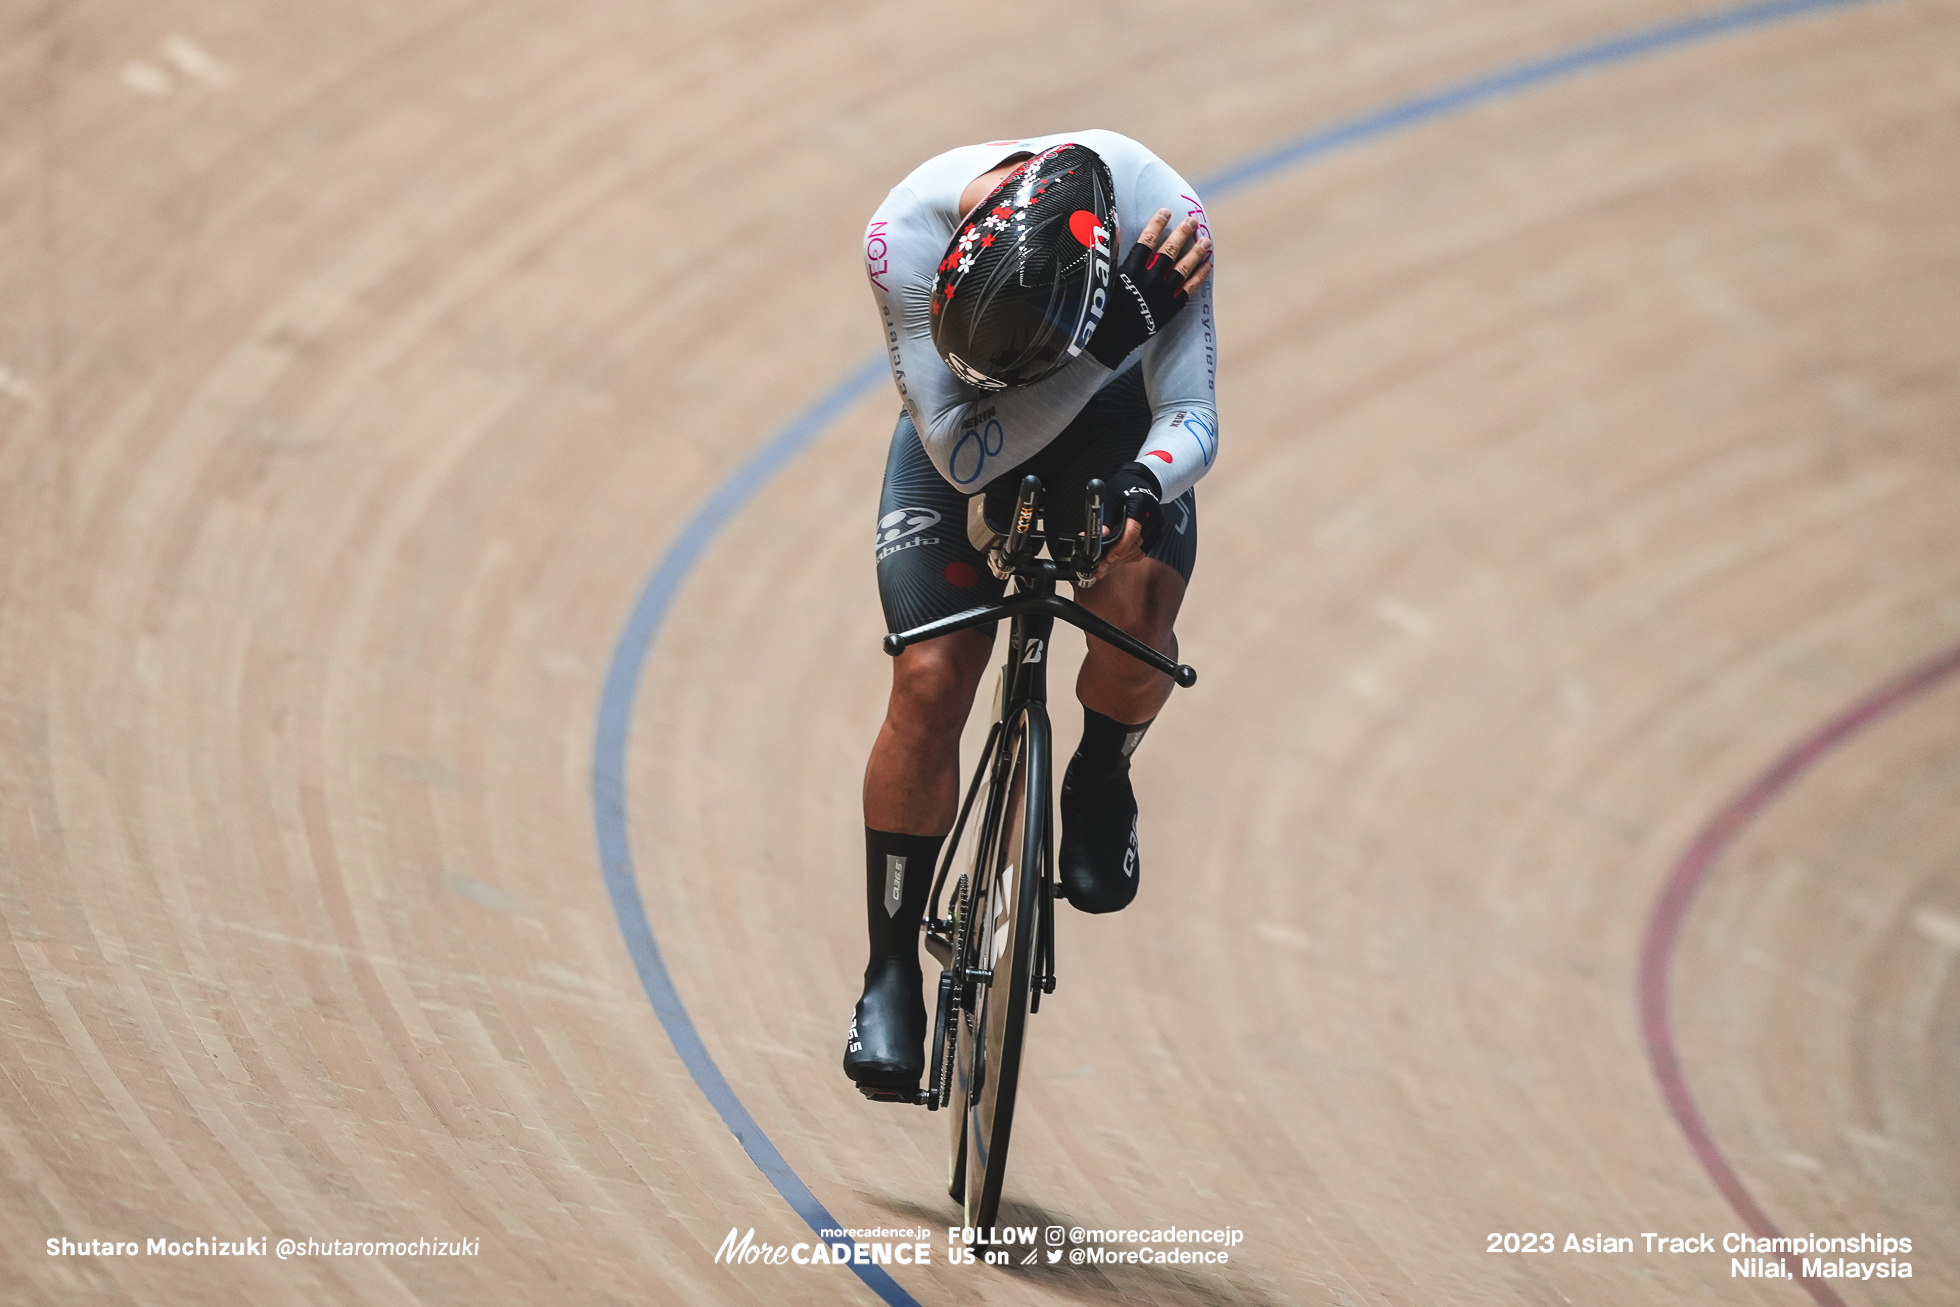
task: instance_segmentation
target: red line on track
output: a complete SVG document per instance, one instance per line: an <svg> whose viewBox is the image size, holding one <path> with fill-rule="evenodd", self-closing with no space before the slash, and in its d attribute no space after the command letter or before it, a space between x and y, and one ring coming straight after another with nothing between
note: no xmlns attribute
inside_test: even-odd
<svg viewBox="0 0 1960 1307"><path fill-rule="evenodd" d="M1674 949L1693 898L1720 859L1747 826L1824 755L1882 717L1928 691L1960 669L1960 647L1955 647L1889 681L1799 742L1729 802L1708 823L1678 861L1650 919L1642 949L1639 992L1643 1034L1662 1093L1702 1165L1739 1217L1761 1238L1778 1238L1780 1233L1725 1160L1693 1102L1674 1044L1668 1005L1669 974ZM1846 1307L1827 1281L1800 1276L1801 1258L1784 1253L1779 1258L1821 1307Z"/></svg>

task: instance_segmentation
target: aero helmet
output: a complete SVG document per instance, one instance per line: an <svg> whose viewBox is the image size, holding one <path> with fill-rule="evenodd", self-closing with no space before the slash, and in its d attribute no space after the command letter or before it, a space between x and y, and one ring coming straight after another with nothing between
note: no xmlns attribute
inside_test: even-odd
<svg viewBox="0 0 1960 1307"><path fill-rule="evenodd" d="M952 372L966 383L989 391L1024 385L1050 374L1083 350L1100 322L1110 281L1110 252L1116 220L1110 171L1099 156L1085 146L1064 143L1023 161L957 228L938 267L930 299L930 328L934 344Z"/></svg>

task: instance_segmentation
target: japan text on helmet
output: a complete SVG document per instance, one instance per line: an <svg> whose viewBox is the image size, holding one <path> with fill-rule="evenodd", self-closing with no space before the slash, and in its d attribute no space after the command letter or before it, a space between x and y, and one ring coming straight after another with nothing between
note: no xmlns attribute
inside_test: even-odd
<svg viewBox="0 0 1960 1307"><path fill-rule="evenodd" d="M1065 143L1026 160L959 224L938 268L930 303L930 328L934 344L952 372L964 382L990 391L1026 384L1052 373L1084 349L1101 319L1110 282L1110 251L1116 219L1110 173L1099 155L1084 146Z"/></svg>

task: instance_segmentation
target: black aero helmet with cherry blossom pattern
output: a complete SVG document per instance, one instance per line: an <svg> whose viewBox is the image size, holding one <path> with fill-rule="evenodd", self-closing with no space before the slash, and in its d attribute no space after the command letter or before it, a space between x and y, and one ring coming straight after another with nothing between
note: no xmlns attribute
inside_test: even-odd
<svg viewBox="0 0 1960 1307"><path fill-rule="evenodd" d="M980 389L995 390L1032 383L1064 365L1088 344L1101 318L1111 280L1110 250L1115 234L1114 192L1109 170L1099 155L1080 144L1063 144L1027 159L958 225L938 267L930 302L930 328L935 347L957 378Z"/></svg>

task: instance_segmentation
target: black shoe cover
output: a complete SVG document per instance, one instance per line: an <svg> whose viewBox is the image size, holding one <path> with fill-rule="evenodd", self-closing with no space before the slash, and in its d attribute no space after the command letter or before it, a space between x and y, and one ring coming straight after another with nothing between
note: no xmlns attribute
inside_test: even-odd
<svg viewBox="0 0 1960 1307"><path fill-rule="evenodd" d="M916 960L909 964L903 959L878 959L866 969L864 991L854 1013L843 1061L844 1072L863 1089L915 1092L924 1073L926 1024L922 972Z"/></svg>
<svg viewBox="0 0 1960 1307"><path fill-rule="evenodd" d="M1092 773L1072 760L1064 779L1060 800L1062 835L1059 851L1059 873L1069 904L1089 914L1115 912L1129 905L1136 895L1141 871L1137 845L1137 808L1126 765Z"/></svg>

